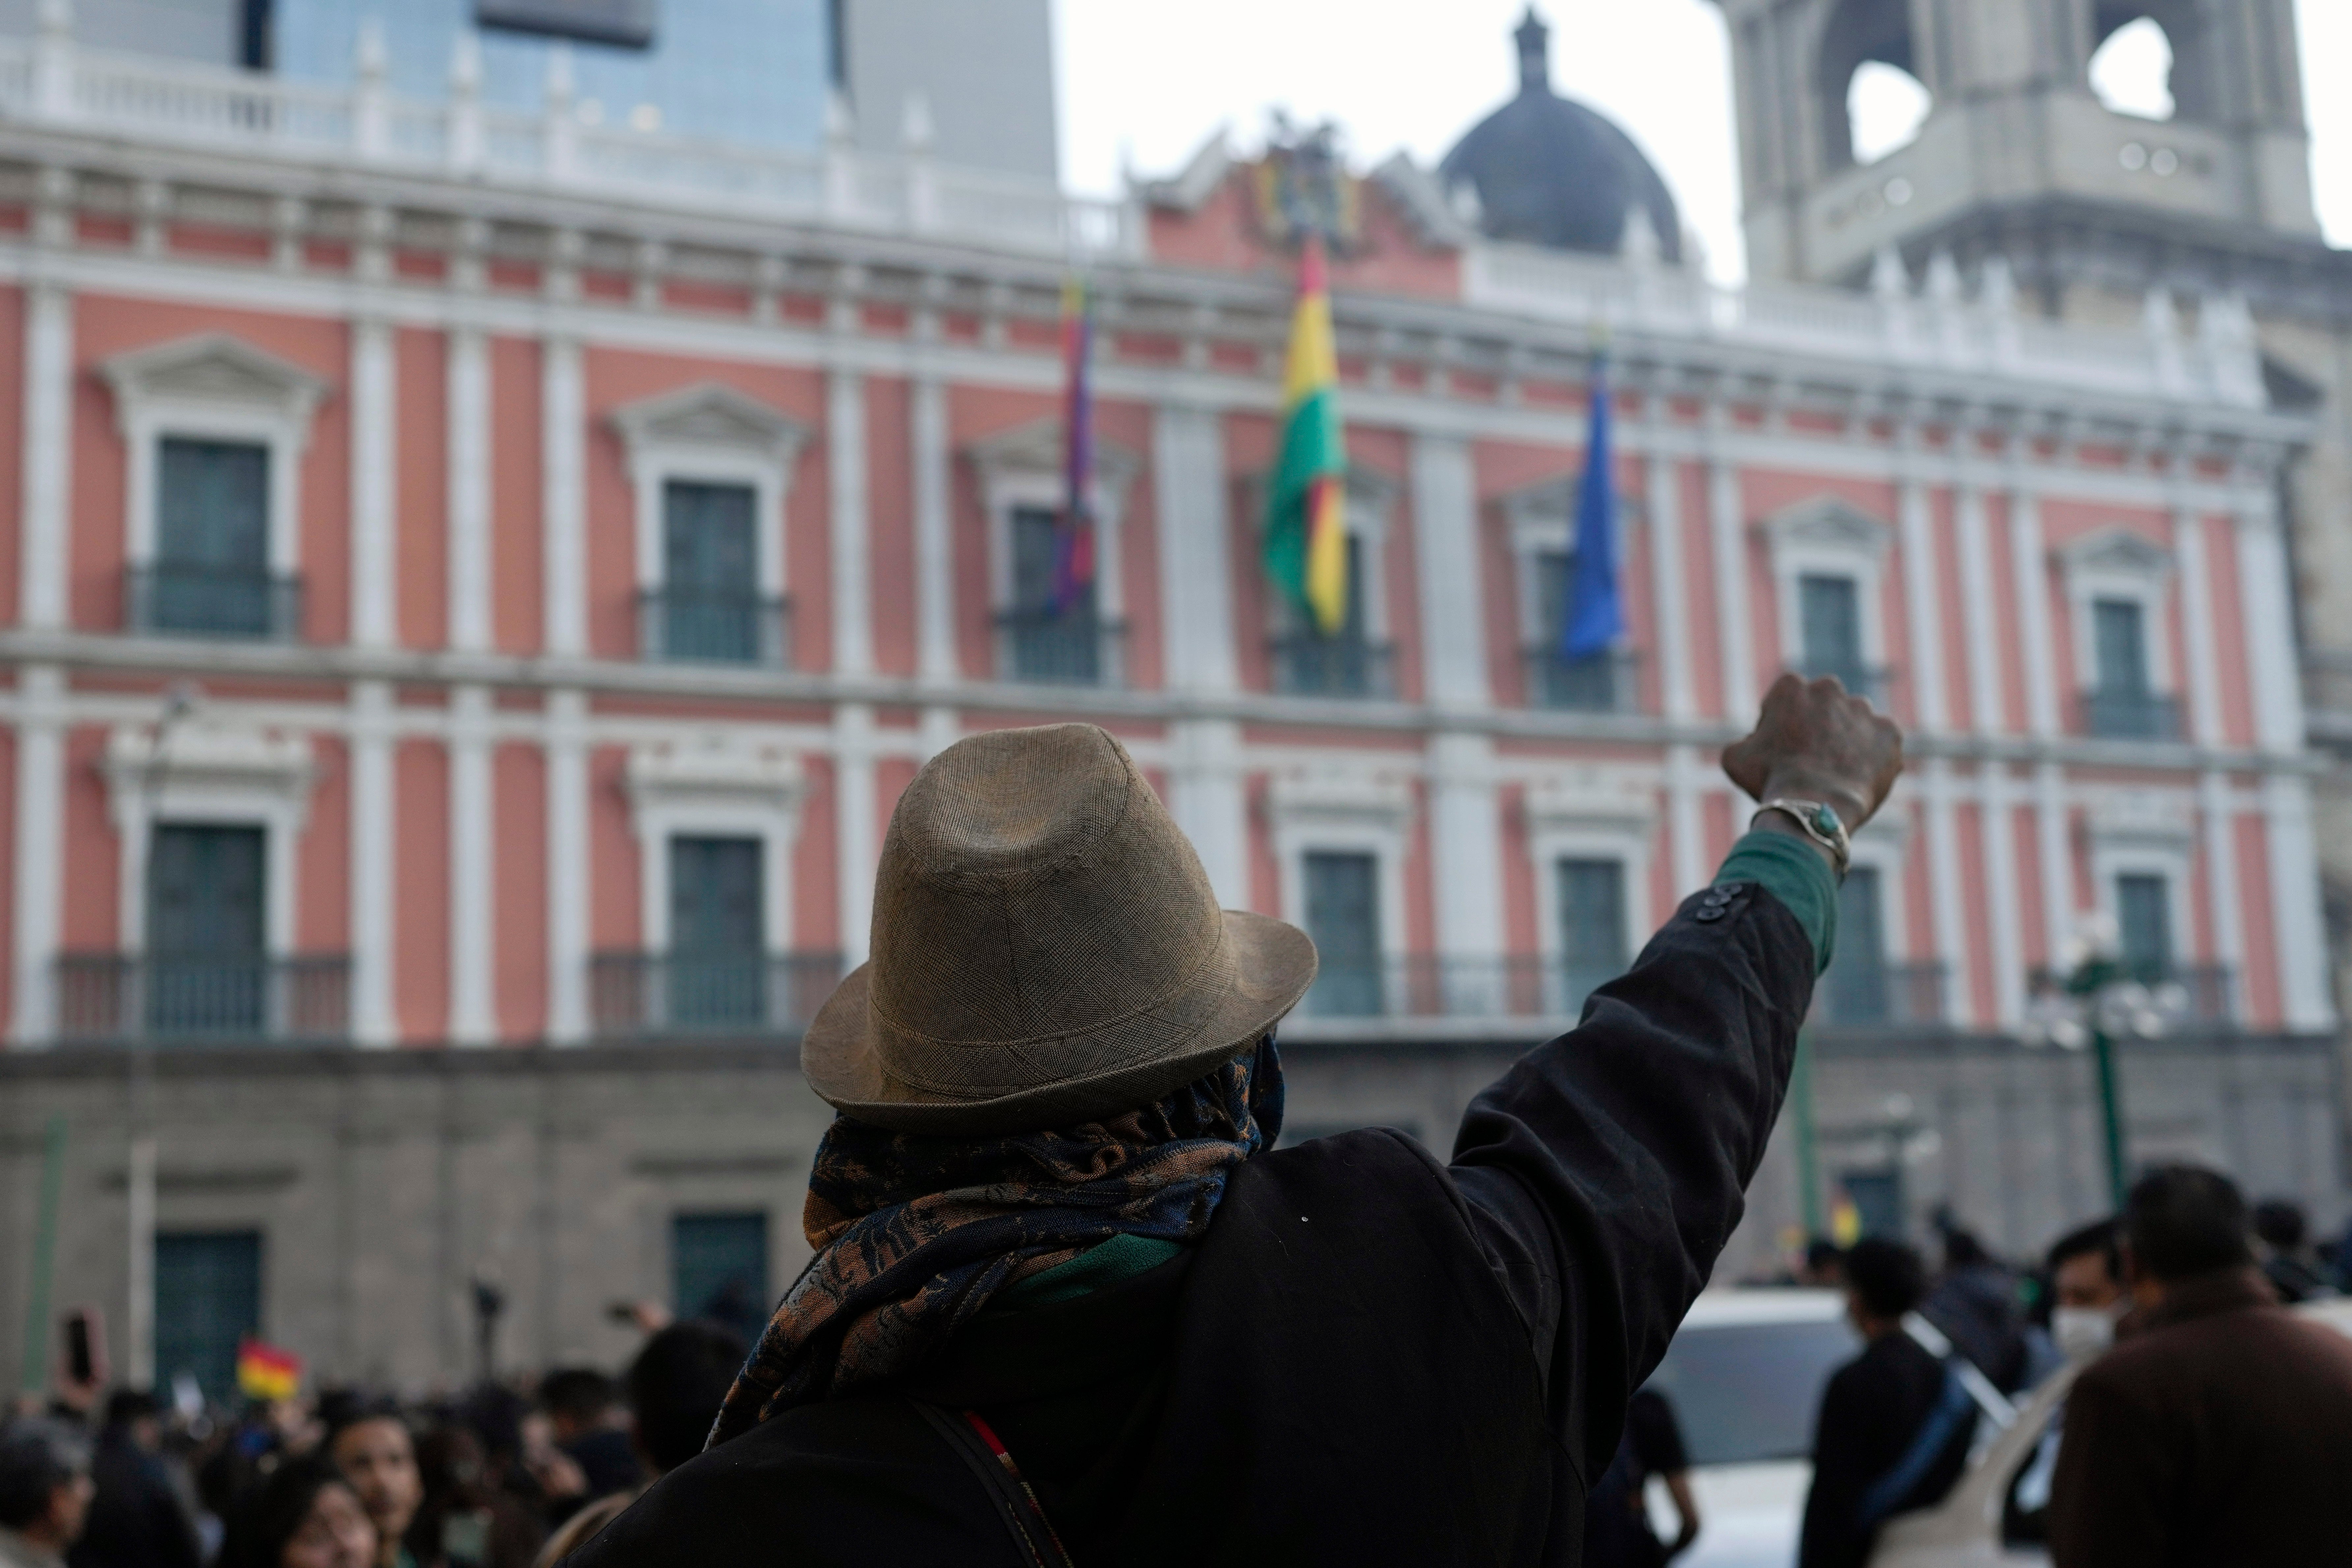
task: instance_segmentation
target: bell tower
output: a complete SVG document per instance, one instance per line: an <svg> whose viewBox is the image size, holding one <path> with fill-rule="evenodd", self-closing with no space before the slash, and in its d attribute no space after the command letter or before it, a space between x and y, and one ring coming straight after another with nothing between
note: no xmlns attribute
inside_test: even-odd
<svg viewBox="0 0 2352 1568"><path fill-rule="evenodd" d="M1749 268L1758 278L1857 281L1884 246L1948 245L1965 262L1991 226L2013 236L2038 213L2080 235L2084 224L2132 233L2197 231L2205 243L2230 251L2233 235L2256 246L2317 242L2293 0L1718 0L1729 25L1736 80ZM2160 26L2172 47L2173 119L2157 122L2108 110L2091 89L2092 57L2116 31L2145 18ZM1933 106L1913 142L1866 165L1856 161L1847 106L1854 72L1874 60L1910 72L1930 93Z"/></svg>

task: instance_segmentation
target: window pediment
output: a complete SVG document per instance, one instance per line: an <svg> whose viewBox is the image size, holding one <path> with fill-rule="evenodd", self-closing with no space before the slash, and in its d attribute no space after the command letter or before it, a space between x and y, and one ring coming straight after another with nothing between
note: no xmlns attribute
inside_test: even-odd
<svg viewBox="0 0 2352 1568"><path fill-rule="evenodd" d="M811 431L805 424L732 387L707 381L626 405L612 413L611 422L634 452L654 445L729 448L760 455L788 466L806 441Z"/></svg>
<svg viewBox="0 0 2352 1568"><path fill-rule="evenodd" d="M1759 525L1777 552L1792 548L1860 555L1874 562L1885 555L1891 544L1891 525L1841 497L1822 496L1791 505L1769 515Z"/></svg>
<svg viewBox="0 0 2352 1568"><path fill-rule="evenodd" d="M985 475L1033 475L1059 477L1064 473L1066 462L1062 419L1050 415L976 440L966 446L966 457ZM1139 456L1122 446L1097 441L1094 449L1096 484L1122 494L1141 466Z"/></svg>
<svg viewBox="0 0 2352 1568"><path fill-rule="evenodd" d="M778 747L751 744L714 735L691 742L648 744L633 748L627 763L623 784L636 809L714 806L790 813L796 808L806 788L805 773L798 757Z"/></svg>
<svg viewBox="0 0 2352 1568"><path fill-rule="evenodd" d="M1530 830L1539 835L1592 831L1647 834L1655 817L1657 777L1636 771L1586 766L1575 767L1530 785L1526 793L1525 810Z"/></svg>
<svg viewBox="0 0 2352 1568"><path fill-rule="evenodd" d="M1266 810L1276 827L1351 827L1401 835L1410 825L1415 809L1412 788L1402 780L1334 772L1305 772L1277 775L1269 782Z"/></svg>
<svg viewBox="0 0 2352 1568"><path fill-rule="evenodd" d="M2152 581L2168 575L2174 566L2171 552L2134 531L2118 528L2103 531L2071 542L2053 553L2068 573L2112 578L2131 578Z"/></svg>
<svg viewBox="0 0 2352 1568"><path fill-rule="evenodd" d="M128 436L135 410L142 405L167 403L239 408L266 414L306 428L310 416L328 390L325 382L300 367L226 333L207 333L118 354L100 365L100 373L115 392L118 413Z"/></svg>
<svg viewBox="0 0 2352 1568"><path fill-rule="evenodd" d="M2195 835L2196 812L2193 798L2175 792L2126 789L2100 790L2086 800L2085 830L2095 843L2107 847L2131 846L2187 851Z"/></svg>

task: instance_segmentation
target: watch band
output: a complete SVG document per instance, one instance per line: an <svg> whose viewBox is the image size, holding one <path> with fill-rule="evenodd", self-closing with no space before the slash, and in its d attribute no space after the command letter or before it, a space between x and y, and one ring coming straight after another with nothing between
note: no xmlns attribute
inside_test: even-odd
<svg viewBox="0 0 2352 1568"><path fill-rule="evenodd" d="M1851 837L1842 819L1832 806L1823 802L1790 797L1775 797L1760 803L1756 816L1770 811L1780 814L1795 823L1806 837L1829 851L1836 875L1842 882L1847 874L1851 854Z"/></svg>

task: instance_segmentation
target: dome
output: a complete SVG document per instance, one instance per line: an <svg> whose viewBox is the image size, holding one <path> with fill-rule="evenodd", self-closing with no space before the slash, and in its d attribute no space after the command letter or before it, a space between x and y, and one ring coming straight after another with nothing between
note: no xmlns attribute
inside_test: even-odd
<svg viewBox="0 0 2352 1568"><path fill-rule="evenodd" d="M1681 261L1681 226L1673 195L1654 166L1621 127L1589 107L1554 93L1548 76L1549 29L1530 7L1515 35L1520 58L1519 94L1469 131L1443 160L1439 174L1449 192L1467 187L1476 193L1482 230L1494 237L1570 250L1616 255L1622 247L1629 212L1638 205L1646 213L1666 260Z"/></svg>

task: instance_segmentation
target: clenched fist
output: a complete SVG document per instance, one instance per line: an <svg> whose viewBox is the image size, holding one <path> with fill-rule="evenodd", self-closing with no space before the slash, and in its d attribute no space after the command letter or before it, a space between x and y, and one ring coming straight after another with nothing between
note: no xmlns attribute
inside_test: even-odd
<svg viewBox="0 0 2352 1568"><path fill-rule="evenodd" d="M1860 828L1884 804L1904 765L1902 731L1892 721L1876 713L1866 700L1847 694L1834 677L1808 681L1792 672L1781 676L1766 696L1756 730L1724 751L1723 767L1732 781L1759 801L1784 796L1824 801L1839 813L1849 832Z"/></svg>

